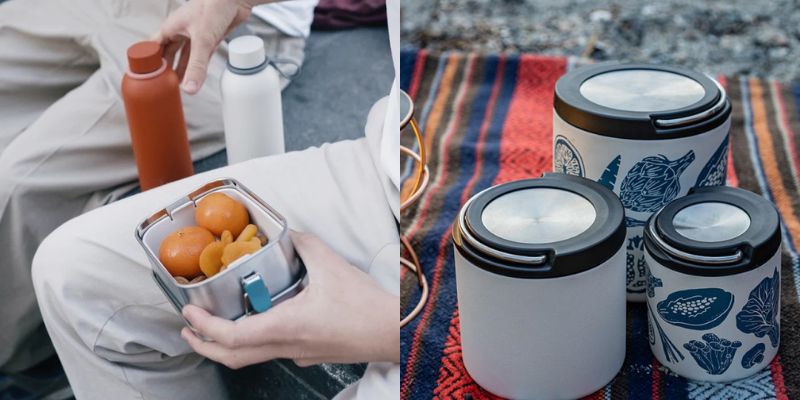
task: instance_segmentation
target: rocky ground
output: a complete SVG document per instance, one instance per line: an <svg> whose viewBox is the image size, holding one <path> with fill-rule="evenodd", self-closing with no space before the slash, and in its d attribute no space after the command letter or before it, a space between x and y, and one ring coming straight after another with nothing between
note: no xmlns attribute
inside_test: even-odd
<svg viewBox="0 0 800 400"><path fill-rule="evenodd" d="M710 73L760 75L785 80L800 80L800 1L784 0L738 0L716 1L692 0L666 0L646 3L634 0L617 0L610 2L581 0L403 0L401 33L404 45L440 50L465 50L489 52L511 51L574 56L597 60L615 60L679 64Z"/></svg>

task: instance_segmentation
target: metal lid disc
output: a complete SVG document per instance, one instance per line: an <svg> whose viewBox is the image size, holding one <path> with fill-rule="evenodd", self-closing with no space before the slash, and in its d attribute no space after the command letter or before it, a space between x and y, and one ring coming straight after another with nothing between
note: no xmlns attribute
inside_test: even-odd
<svg viewBox="0 0 800 400"><path fill-rule="evenodd" d="M594 222L597 216L596 210L586 198L570 191L551 188L530 188L507 193L491 201L483 210L481 217L483 225L492 233L504 239L521 243L546 243L562 241L576 236L586 231Z"/></svg>
<svg viewBox="0 0 800 400"><path fill-rule="evenodd" d="M751 221L747 213L740 208L730 204L718 202L708 202L690 205L678 211L673 219L673 226L678 233L689 239L704 242L720 242L730 240L740 236L750 227Z"/></svg>
<svg viewBox="0 0 800 400"><path fill-rule="evenodd" d="M675 110L687 107L703 99L706 93L704 87L695 80L683 75L667 71L640 69L632 69L607 72L589 78L580 85L580 92L587 100L602 106L619 110L639 112L659 112Z"/></svg>

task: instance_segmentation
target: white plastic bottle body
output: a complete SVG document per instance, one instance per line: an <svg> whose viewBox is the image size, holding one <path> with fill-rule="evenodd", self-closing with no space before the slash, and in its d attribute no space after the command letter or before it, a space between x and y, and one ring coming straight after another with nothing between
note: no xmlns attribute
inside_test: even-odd
<svg viewBox="0 0 800 400"><path fill-rule="evenodd" d="M227 69L223 73L221 84L225 138L229 165L255 158L284 153L285 151L280 80L277 70L268 64L263 70L250 74L240 74Z"/></svg>

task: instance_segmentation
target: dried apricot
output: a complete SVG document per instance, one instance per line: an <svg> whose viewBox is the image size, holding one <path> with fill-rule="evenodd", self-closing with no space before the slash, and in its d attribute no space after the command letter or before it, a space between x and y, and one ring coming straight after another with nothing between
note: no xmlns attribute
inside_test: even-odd
<svg viewBox="0 0 800 400"><path fill-rule="evenodd" d="M261 248L260 241L256 238L252 238L251 240L245 241L236 241L226 246L221 257L222 264L226 267L244 255L251 254L257 251Z"/></svg>
<svg viewBox="0 0 800 400"><path fill-rule="evenodd" d="M216 241L207 245L202 252L199 259L199 266L205 276L211 277L218 273L222 264L221 258L223 253L223 251L227 244L222 241Z"/></svg>
<svg viewBox="0 0 800 400"><path fill-rule="evenodd" d="M215 235L220 236L225 230L229 230L233 236L238 236L242 231L250 222L248 211L244 205L226 194L216 192L203 197L197 204L195 211L195 219L198 225L207 229Z"/></svg>
<svg viewBox="0 0 800 400"><path fill-rule="evenodd" d="M256 225L252 224L248 224L242 231L237 238L236 241L240 242L243 241L247 241L254 237L255 237L258 232Z"/></svg>
<svg viewBox="0 0 800 400"><path fill-rule="evenodd" d="M227 245L233 242L233 236L231 232L227 230L226 230L222 232L220 240Z"/></svg>
<svg viewBox="0 0 800 400"><path fill-rule="evenodd" d="M214 242L214 237L211 232L204 228L195 226L186 227L180 228L166 236L160 245L159 254L159 259L167 270L174 276L182 276L188 279L194 278L202 273L199 264L200 255L205 247L210 243Z"/></svg>

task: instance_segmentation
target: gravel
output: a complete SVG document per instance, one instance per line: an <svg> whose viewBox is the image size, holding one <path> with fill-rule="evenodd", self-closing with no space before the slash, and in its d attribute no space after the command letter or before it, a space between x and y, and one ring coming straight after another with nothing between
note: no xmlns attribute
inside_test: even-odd
<svg viewBox="0 0 800 400"><path fill-rule="evenodd" d="M580 0L403 0L401 32L404 45L427 48L434 51L457 50L497 53L504 51L573 56L600 61L613 60L683 65L708 73L758 75L788 81L800 78L800 2L788 0L759 1L751 0L708 1L698 0L664 0L657 3L644 4L636 0L617 0L610 3Z"/></svg>

